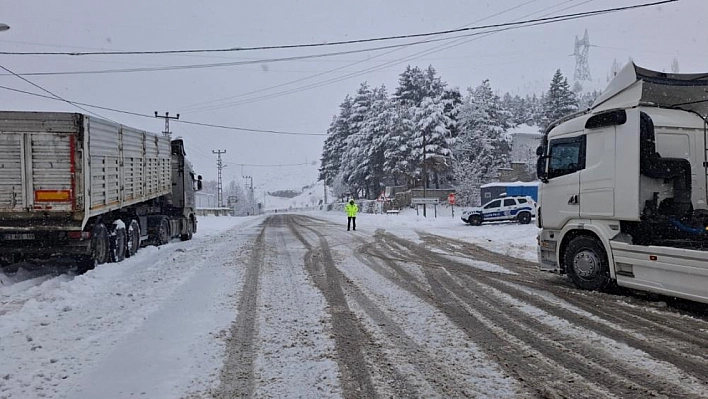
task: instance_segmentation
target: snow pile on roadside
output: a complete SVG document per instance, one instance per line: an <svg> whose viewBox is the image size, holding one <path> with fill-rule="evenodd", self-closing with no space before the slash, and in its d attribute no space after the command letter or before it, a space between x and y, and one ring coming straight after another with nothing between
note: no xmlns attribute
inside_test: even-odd
<svg viewBox="0 0 708 399"><path fill-rule="evenodd" d="M118 264L105 264L83 275L64 274L57 277L51 274L36 276L24 270L13 276L0 275L5 284L0 285L0 371L0 398L65 397L68 391L78 389L75 397L91 397L91 393L80 389L93 389L102 397L100 392L113 392L116 397L142 394L111 389L122 381L137 387L155 385L147 380L157 373L165 386L160 387L160 397L172 397L185 391L184 386L195 380L214 381L212 374L220 365L220 351L214 339L187 340L184 334L209 335L229 326L230 296L240 277L236 271L208 269L224 263L211 261L219 247L228 253L240 245L235 234L227 232L237 226L246 228L260 222L263 218L230 218L202 217L200 221L198 233L192 241L183 242L175 241L165 246L142 248L137 255ZM123 353L124 367L113 374L98 374L99 380L89 378L101 372L100 361L113 352L112 357L121 356L121 341L137 342L130 337L157 345L139 345L140 357L150 363L130 363L131 353ZM174 315L184 314L173 309L186 307L193 320L173 319ZM203 274L211 277L205 287L194 288L194 283ZM150 366L161 359L167 368L156 370ZM152 337L141 337L141 331L152 331ZM193 345L177 345L180 337ZM206 244L214 241L224 241L220 247ZM190 362L179 362L180 357L191 357ZM194 303L202 305L194 310ZM158 397L151 391L150 398ZM150 329L150 323L159 325Z"/></svg>

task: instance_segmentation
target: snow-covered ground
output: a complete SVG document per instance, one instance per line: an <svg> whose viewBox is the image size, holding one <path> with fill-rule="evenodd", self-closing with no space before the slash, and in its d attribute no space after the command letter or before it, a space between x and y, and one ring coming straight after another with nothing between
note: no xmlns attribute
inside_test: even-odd
<svg viewBox="0 0 708 399"><path fill-rule="evenodd" d="M223 336L236 316L232 306L243 285L244 270L228 266L233 255L249 249L244 247L264 217L239 218L223 217L201 217L199 223L199 230L192 241L184 242L175 241L162 247L145 247L136 256L118 264L105 264L83 275L61 274L52 269L30 271L22 269L15 275L0 275L0 398L119 398L135 396L154 398L174 398L189 392L206 392L217 384L223 356ZM478 243L488 248L530 259L534 256L535 227L511 224L470 227L441 208L439 218L416 216L415 210L405 210L399 215L358 215L359 230L381 228L401 236L418 240L416 230ZM313 216L346 224L346 216L333 212L312 212Z"/></svg>
<svg viewBox="0 0 708 399"><path fill-rule="evenodd" d="M471 226L461 221L460 217L464 208L439 205L437 209L437 218L435 208L428 206L426 211L427 217L423 217L423 210L420 206L418 211L409 208L401 210L400 214L369 214L359 213L357 217L357 225L363 227L370 227L383 228L397 235L414 240L419 240L418 232L425 232L477 244L487 249L506 255L532 261L537 260L536 249L536 237L538 230L535 224L535 218L529 225L521 225L514 222L508 222L486 223L480 226ZM340 223L345 227L347 222L346 214L335 212L323 212L316 215Z"/></svg>
<svg viewBox="0 0 708 399"><path fill-rule="evenodd" d="M261 222L262 218L205 217L200 219L198 232L192 241L172 243L161 247L143 247L137 255L118 264L104 264L83 275L41 275L23 270L12 276L0 275L0 398L122 398L136 396L155 398L172 398L214 381L221 366L222 353L217 335L229 326L233 318L232 297L241 288L242 271L228 266L227 259L245 243L246 231Z"/></svg>
<svg viewBox="0 0 708 399"><path fill-rule="evenodd" d="M612 295L582 292L534 269L536 226L501 223L472 227L459 220L461 209L442 206L429 210L427 219L409 208L396 215L358 214L356 232L347 232L344 212L314 212L246 217L202 217L194 240L141 249L136 256L118 264L105 264L81 276L49 269L0 276L0 398L144 398L317 397L504 397L567 396L580 391L583 397L614 396L708 396L708 387L699 375L708 368L708 355L697 352L708 340L706 321L667 312ZM493 251L491 258L477 247Z"/></svg>

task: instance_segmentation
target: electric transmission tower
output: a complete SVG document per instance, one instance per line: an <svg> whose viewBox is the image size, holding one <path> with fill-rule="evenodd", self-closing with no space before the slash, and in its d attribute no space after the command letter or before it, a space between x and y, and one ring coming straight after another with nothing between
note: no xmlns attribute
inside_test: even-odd
<svg viewBox="0 0 708 399"><path fill-rule="evenodd" d="M589 67L589 55L590 41L587 29L586 28L583 38L580 40L576 34L575 41L574 55L576 59L576 65L574 77L576 81L590 81L592 80Z"/></svg>
<svg viewBox="0 0 708 399"><path fill-rule="evenodd" d="M223 206L222 196L223 198L222 174L222 170L225 166L220 155L226 153L226 150L212 150L213 154L217 154L217 168L218 172L217 183L217 204L219 208Z"/></svg>

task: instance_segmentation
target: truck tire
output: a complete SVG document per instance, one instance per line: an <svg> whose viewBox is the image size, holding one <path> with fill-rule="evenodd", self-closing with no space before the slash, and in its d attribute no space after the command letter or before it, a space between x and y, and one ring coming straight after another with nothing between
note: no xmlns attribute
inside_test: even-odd
<svg viewBox="0 0 708 399"><path fill-rule="evenodd" d="M468 223L473 226L479 226L482 224L483 220L481 216L479 215L470 215L468 219Z"/></svg>
<svg viewBox="0 0 708 399"><path fill-rule="evenodd" d="M93 269L98 265L103 264L108 262L110 258L110 249L111 245L108 230L103 223L97 223L92 230L91 247L91 255L79 258L77 264L77 273L82 274Z"/></svg>
<svg viewBox="0 0 708 399"><path fill-rule="evenodd" d="M125 225L123 222L116 221L111 225L110 238L110 262L120 262L124 260L126 256L127 241L127 237Z"/></svg>
<svg viewBox="0 0 708 399"><path fill-rule="evenodd" d="M517 217L517 219L520 224L529 224L532 218L530 213L526 212L521 212Z"/></svg>
<svg viewBox="0 0 708 399"><path fill-rule="evenodd" d="M183 241L187 241L192 239L194 233L195 227L195 223L193 218L188 218L186 223L187 225L187 231L186 233L181 235L180 238Z"/></svg>
<svg viewBox="0 0 708 399"><path fill-rule="evenodd" d="M565 252L564 259L565 270L575 285L583 289L595 291L603 291L609 287L611 280L609 270L608 258L604 247L598 239L588 236L579 236L572 239L568 245Z"/></svg>
<svg viewBox="0 0 708 399"><path fill-rule="evenodd" d="M171 236L170 225L168 217L163 216L160 220L156 233L155 241L157 246L160 246L169 243Z"/></svg>
<svg viewBox="0 0 708 399"><path fill-rule="evenodd" d="M138 220L132 219L128 225L127 229L126 252L126 257L131 257L135 255L139 248L141 244L141 235L140 226Z"/></svg>

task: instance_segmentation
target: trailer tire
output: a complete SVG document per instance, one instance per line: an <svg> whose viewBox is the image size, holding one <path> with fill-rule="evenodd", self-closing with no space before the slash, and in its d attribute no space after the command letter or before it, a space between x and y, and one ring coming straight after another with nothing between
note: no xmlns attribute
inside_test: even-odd
<svg viewBox="0 0 708 399"><path fill-rule="evenodd" d="M521 212L517 217L518 222L521 224L529 224L532 218L530 213L528 212Z"/></svg>
<svg viewBox="0 0 708 399"><path fill-rule="evenodd" d="M135 255L139 248L141 244L141 235L140 226L138 220L132 219L128 225L127 231L126 248L126 257L131 257Z"/></svg>
<svg viewBox="0 0 708 399"><path fill-rule="evenodd" d="M160 218L158 227L156 233L155 241L157 246L160 246L169 243L171 236L170 226L169 219L164 216Z"/></svg>
<svg viewBox="0 0 708 399"><path fill-rule="evenodd" d="M110 237L110 262L120 262L124 260L126 256L127 241L126 230L125 225L121 222L116 221L112 224L111 228Z"/></svg>
<svg viewBox="0 0 708 399"><path fill-rule="evenodd" d="M565 251L564 259L565 269L573 283L580 288L595 291L602 291L607 289L611 282L608 258L604 247L600 241L594 237L584 235L573 238L568 245Z"/></svg>
<svg viewBox="0 0 708 399"><path fill-rule="evenodd" d="M102 223L97 223L92 230L91 245L91 255L79 258L77 264L77 273L82 274L93 269L98 265L103 264L108 262L110 258L110 246L111 248L110 238L106 226Z"/></svg>

